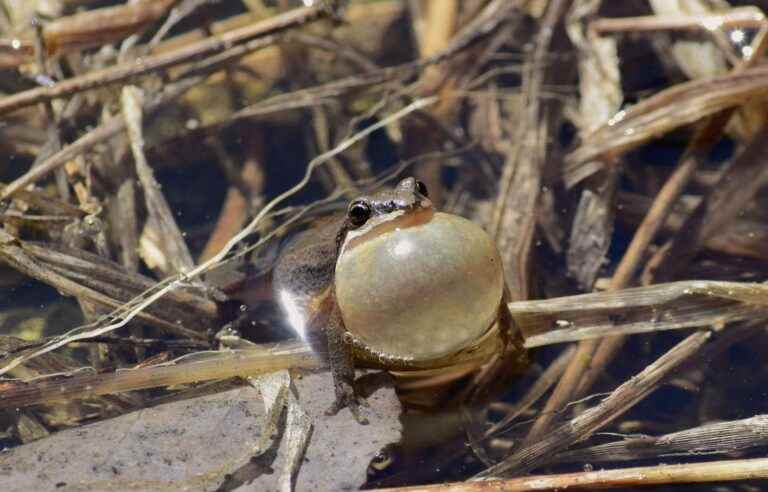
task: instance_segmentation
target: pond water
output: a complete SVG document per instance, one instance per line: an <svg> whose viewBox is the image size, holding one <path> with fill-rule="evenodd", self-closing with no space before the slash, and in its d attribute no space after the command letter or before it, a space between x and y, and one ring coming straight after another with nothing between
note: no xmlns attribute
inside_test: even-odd
<svg viewBox="0 0 768 492"><path fill-rule="evenodd" d="M250 383L267 406L254 425L275 442L241 463L202 460L214 481L167 480L166 489L237 490L250 482L272 486L383 488L495 478L529 491L519 477L554 475L552 488L574 486L630 490L643 484L673 490L760 490L768 468L758 460L765 446L765 339L768 220L765 165L764 2L411 1L293 2L10 1L0 2L0 145L6 158L0 172L0 451L0 482L14 490L57 485L47 477L22 478L23 452L57 434L189 400L189 414L225 405L213 396ZM280 448L303 438L327 446L324 436L344 437L352 455L367 431L353 417L363 396L357 418L371 420L371 439L351 461L355 480L341 483L342 466L317 483L323 466L302 468L301 446ZM85 487L151 487L127 470ZM247 376L291 369L293 394L287 384ZM336 417L326 417L316 403L337 398L345 405ZM302 397L316 428L314 439L301 419ZM254 413L238 392L237 420ZM183 424L168 431L185 448ZM272 476L253 463L281 468ZM589 477L592 470L609 470L616 475ZM310 444L307 457L324 454Z"/></svg>

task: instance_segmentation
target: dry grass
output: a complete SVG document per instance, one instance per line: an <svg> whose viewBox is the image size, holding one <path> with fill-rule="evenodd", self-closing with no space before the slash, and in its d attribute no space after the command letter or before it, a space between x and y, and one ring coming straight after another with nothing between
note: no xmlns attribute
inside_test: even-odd
<svg viewBox="0 0 768 492"><path fill-rule="evenodd" d="M10 1L0 2L0 145L8 158L0 172L0 276L7 300L0 306L0 375L0 446L19 446L55 431L152 405L161 387L166 396L189 384L323 365L308 348L280 337L266 279L279 241L359 192L371 190L406 172L426 182L438 207L479 221L496 238L505 264L513 317L531 351L531 367L518 379L500 377L496 399L479 408L451 410L462 424L438 447L404 441L394 467L371 477L377 487L453 482L433 490L547 490L558 487L609 488L700 482L703 491L718 482L767 477L765 460L749 459L765 445L763 398L768 267L765 118L768 89L764 52L768 37L764 3L690 1L684 10L676 2L573 0L436 0L327 2L291 9L287 2L143 1L124 3L67 0L43 17ZM251 315L242 335L256 344L220 352L216 332L236 318L243 303ZM497 357L477 376L460 367L455 372L469 384L491 378L502 365ZM600 461L611 471L567 473ZM701 455L715 455L719 461L703 464Z"/></svg>

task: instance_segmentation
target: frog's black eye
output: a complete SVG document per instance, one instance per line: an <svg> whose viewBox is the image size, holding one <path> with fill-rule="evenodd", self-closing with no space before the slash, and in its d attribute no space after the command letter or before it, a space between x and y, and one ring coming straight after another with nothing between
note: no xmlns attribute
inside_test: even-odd
<svg viewBox="0 0 768 492"><path fill-rule="evenodd" d="M416 191L420 194L425 197L428 197L428 191L426 185L421 181L416 181L415 188L416 186Z"/></svg>
<svg viewBox="0 0 768 492"><path fill-rule="evenodd" d="M371 214L371 209L369 204L363 201L356 201L351 203L348 210L348 216L350 221L353 226L358 227L362 225L370 218Z"/></svg>

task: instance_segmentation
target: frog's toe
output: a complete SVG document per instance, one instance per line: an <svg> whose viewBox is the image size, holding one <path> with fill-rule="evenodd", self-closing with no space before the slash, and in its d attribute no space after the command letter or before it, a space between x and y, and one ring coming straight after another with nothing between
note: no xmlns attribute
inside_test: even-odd
<svg viewBox="0 0 768 492"><path fill-rule="evenodd" d="M336 399L330 408L326 411L326 415L335 415L343 408L348 407L356 421L362 425L366 425L369 423L367 418L360 413L360 407L369 407L367 400L363 397L358 395L351 384L343 383L336 387Z"/></svg>
<svg viewBox="0 0 768 492"><path fill-rule="evenodd" d="M358 423L362 425L367 425L369 422L367 418L361 414L360 409L362 407L367 407L369 406L366 400L362 398L355 398L349 402L348 405L353 416Z"/></svg>

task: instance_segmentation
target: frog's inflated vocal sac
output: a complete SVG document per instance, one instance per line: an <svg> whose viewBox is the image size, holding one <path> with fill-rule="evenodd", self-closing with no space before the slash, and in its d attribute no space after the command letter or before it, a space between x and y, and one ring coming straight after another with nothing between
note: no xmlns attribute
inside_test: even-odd
<svg viewBox="0 0 768 492"><path fill-rule="evenodd" d="M326 345L336 390L336 403L331 413L348 405L358 419L357 405L362 401L354 392L354 365L398 371L411 371L449 367L460 362L483 361L519 342L507 309L507 294L500 257L494 242L479 226L464 218L434 210L425 185L413 178L406 178L393 189L355 198L349 205L346 214L303 233L282 254L275 268L273 280L276 296L294 329L309 339L320 332Z"/></svg>

